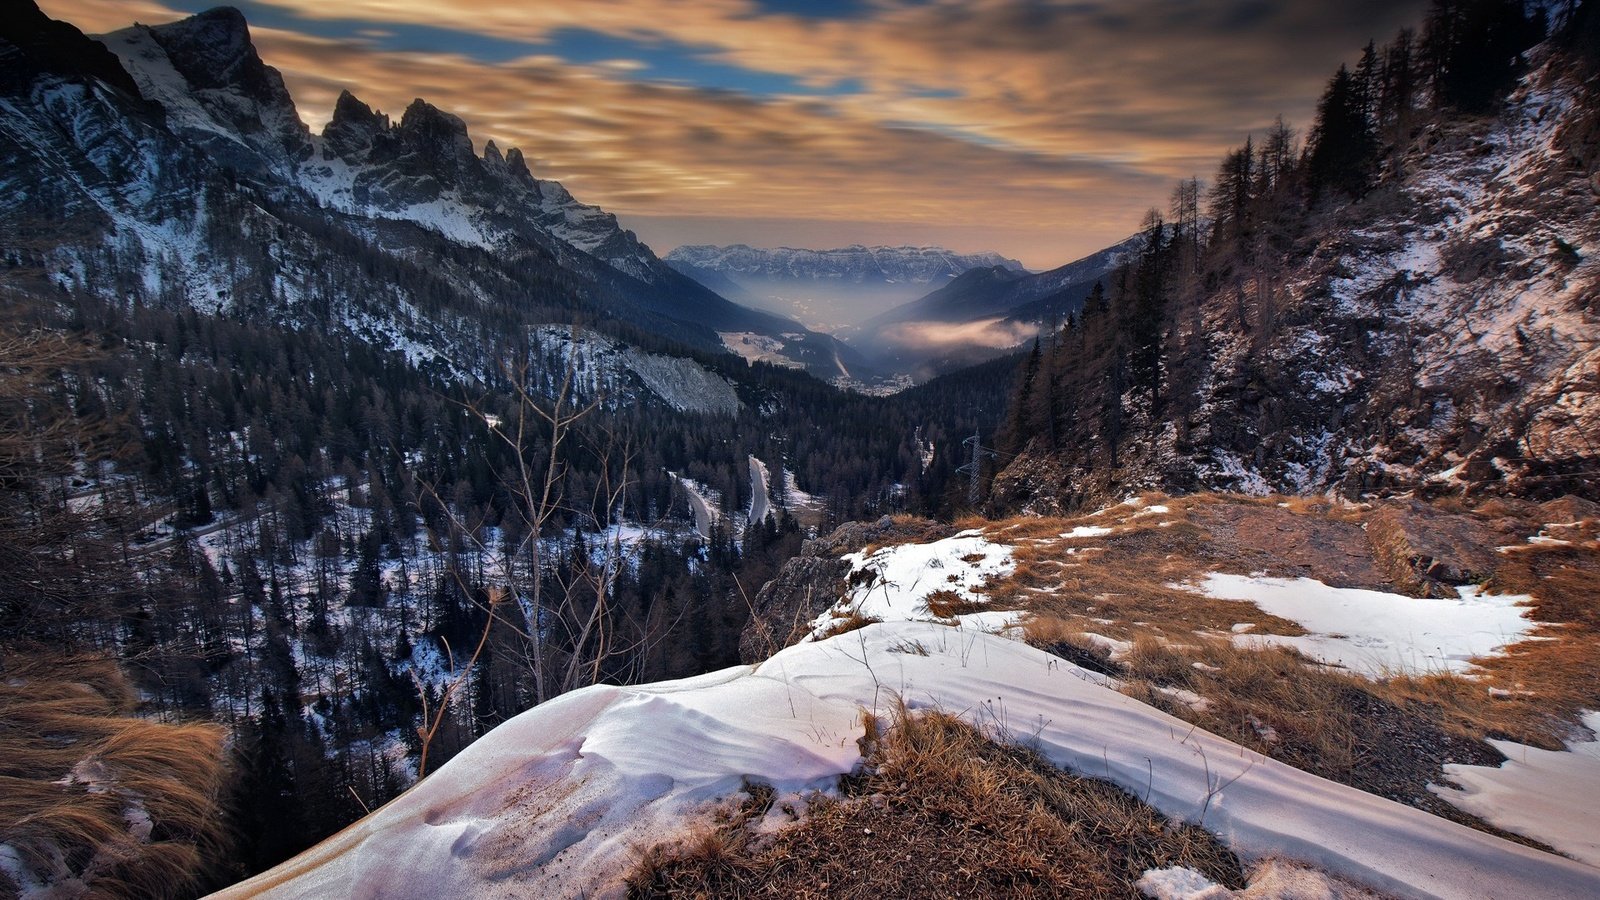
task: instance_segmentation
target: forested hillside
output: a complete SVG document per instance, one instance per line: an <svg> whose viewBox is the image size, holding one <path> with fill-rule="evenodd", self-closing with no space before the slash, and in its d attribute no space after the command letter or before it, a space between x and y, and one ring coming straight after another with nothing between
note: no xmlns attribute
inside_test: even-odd
<svg viewBox="0 0 1600 900"><path fill-rule="evenodd" d="M1486 2L1436 2L1421 34L1404 31L1331 78L1304 141L1284 123L1225 156L1211 181L1178 184L1169 210L1146 214L1144 250L1096 288L1079 315L1036 343L1015 386L999 449L1008 454L993 487L996 506L1057 510L1142 489L1370 493L1412 489L1499 492L1527 495L1596 494L1597 359L1600 229L1592 180L1600 161L1600 90L1593 4L1577 8L1550 42L1542 8Z"/></svg>

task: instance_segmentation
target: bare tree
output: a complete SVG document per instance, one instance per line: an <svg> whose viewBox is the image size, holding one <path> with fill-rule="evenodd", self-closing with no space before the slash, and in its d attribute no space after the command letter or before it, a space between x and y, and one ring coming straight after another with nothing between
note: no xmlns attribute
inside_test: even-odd
<svg viewBox="0 0 1600 900"><path fill-rule="evenodd" d="M463 519L463 511L429 491L448 516L451 528L488 567L487 601L473 599L487 616L473 652L459 667L451 661L452 676L418 728L424 759L445 718L447 708L474 669L497 628L520 644L519 661L532 681L534 704L606 678L609 666L644 653L652 637L647 624L626 619L613 602L616 583L625 562L621 530L610 527L621 522L632 485L635 448L629 435L602 420L582 431L579 426L603 404L603 396L584 398L578 386L576 330L562 377L543 392L529 356L501 368L516 408L510 416L496 415L484 400L463 402L465 411L483 423L491 437L504 443L515 463L501 484L513 498L511 522L499 547L489 546L479 528ZM571 453L588 453L598 462L598 480L590 497L566 496ZM558 547L574 550L568 567L558 566ZM604 536L592 551L579 536L586 532ZM471 599L476 593L462 580L462 593ZM556 530L572 537L567 544Z"/></svg>

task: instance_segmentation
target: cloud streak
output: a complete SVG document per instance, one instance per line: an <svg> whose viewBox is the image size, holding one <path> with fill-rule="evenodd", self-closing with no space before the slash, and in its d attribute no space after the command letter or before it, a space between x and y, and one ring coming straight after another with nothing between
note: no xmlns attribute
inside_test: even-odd
<svg viewBox="0 0 1600 900"><path fill-rule="evenodd" d="M1142 208L1162 201L1172 180L1209 170L1220 152L1283 113L1303 119L1330 71L1370 37L1382 38L1418 15L1423 1L1350 3L1169 0L937 0L921 3L875 0L854 16L777 15L748 0L544 0L463 0L450 4L412 0L257 0L274 11L274 28L254 29L263 57L283 71L306 120L320 124L342 87L394 112L418 95L467 118L477 139L523 147L541 176L561 179L582 199L614 208L662 250L677 242L677 222L722 223L731 239L741 221L793 220L798 243L845 243L898 226L964 250L997 249L1037 266L1056 264L1118 240L1135 228ZM149 1L48 0L45 11L93 31L176 16ZM760 90L666 83L654 60L675 58L745 74ZM398 27L439 29L439 52L406 52L358 35L356 25L372 33ZM449 35L467 32L528 51L518 59L488 59ZM575 63L576 35L604 36L608 58ZM331 17L351 26L350 36L323 37Z"/></svg>

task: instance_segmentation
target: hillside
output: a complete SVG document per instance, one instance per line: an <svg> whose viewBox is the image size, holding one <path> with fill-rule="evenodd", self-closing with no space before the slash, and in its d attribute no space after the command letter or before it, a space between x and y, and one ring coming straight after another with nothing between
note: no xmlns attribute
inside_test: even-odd
<svg viewBox="0 0 1600 900"><path fill-rule="evenodd" d="M1314 185L1302 168L1261 176L1232 213L1233 198L1214 199L1212 227L1195 218L1179 222L1180 236L1152 243L1108 284L1107 298L1046 339L1017 395L1000 449L1016 454L994 481L996 504L1012 508L1062 509L1145 488L1279 492L1495 491L1544 497L1571 491L1596 497L1596 332L1600 325L1600 218L1591 181L1600 159L1597 83L1571 54L1547 43L1532 52L1527 72L1504 105L1487 114L1411 112L1396 139L1371 157L1370 184L1358 197L1307 202ZM1219 176L1240 165L1248 147L1231 155Z"/></svg>
<svg viewBox="0 0 1600 900"><path fill-rule="evenodd" d="M1218 498L1146 497L1078 519L982 522L964 531L901 519L889 530L841 532L788 567L837 562L837 589L758 602L810 601L816 633L758 663L679 682L580 691L512 720L401 800L310 852L221 896L307 897L350 892L621 897L645 846L660 845L652 878L705 863L729 874L761 863L760 846L843 814L871 824L843 841L812 834L787 847L807 854L805 840L822 840L845 859L876 858L910 835L915 812L900 797L934 803L906 781L938 777L932 768L899 769L872 793L853 793L849 785L898 760L875 749L940 710L972 722L994 741L1025 743L1056 767L1110 782L1173 819L1202 825L1242 859L1259 896L1290 897L1284 866L1336 897L1586 897L1600 889L1600 869L1491 835L1495 827L1449 806L1487 810L1491 821L1589 861L1600 860L1582 821L1597 775L1592 738L1574 731L1572 751L1549 753L1498 741L1513 761L1468 734L1485 725L1441 718L1433 700L1453 689L1465 692L1454 713L1480 712L1530 742L1571 727L1563 711L1598 699L1522 655L1561 658L1594 636L1562 633L1568 591L1522 575L1600 552L1592 505L1573 527L1541 524L1579 511L1559 505L1452 512L1386 504L1358 507ZM1390 621L1344 637L1272 598L1281 578L1240 575L1260 596L1234 601L1216 584L1264 561L1309 580L1356 586L1394 571L1376 541L1357 559L1307 539L1294 559L1279 558L1275 530L1334 532L1360 549L1382 520L1431 530L1452 523L1520 544L1494 568L1483 590L1432 602L1371 590L1324 587L1367 603L1411 607L1430 632ZM1140 570L1194 581L1164 588L1172 598L1189 596L1192 611L1139 594L1091 594L1083 585ZM901 874L900 878L942 878L946 889L998 893L1021 876L973 859L974 870ZM752 890L830 889L780 860L749 883ZM1479 661L1472 681L1435 669L1426 656L1439 642ZM1372 707L1360 720L1342 719L1339 705L1306 705L1316 691L1340 691ZM1382 679L1364 663L1378 636L1402 649L1404 663L1382 662ZM875 877L872 865L829 867L839 893ZM982 808L948 811L943 831L982 827ZM1149 897L1156 883L1199 874L1146 860ZM1487 641L1473 617L1494 609L1501 636ZM1464 543L1442 561L1455 565L1487 548ZM1502 682L1520 685L1510 701L1495 699ZM1184 574L1173 568L1172 547L1184 548ZM1346 738L1360 743L1342 760L1335 749ZM1499 590L1532 590L1532 597L1500 596ZM1452 778L1466 788L1427 787Z"/></svg>

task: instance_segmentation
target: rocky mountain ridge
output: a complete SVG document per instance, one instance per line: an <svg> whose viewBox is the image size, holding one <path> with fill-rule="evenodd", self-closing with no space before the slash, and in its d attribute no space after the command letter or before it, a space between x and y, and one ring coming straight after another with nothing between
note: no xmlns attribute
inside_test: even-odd
<svg viewBox="0 0 1600 900"><path fill-rule="evenodd" d="M626 332L638 329L710 354L726 353L718 331L783 337L785 361L835 379L849 350L787 319L734 304L667 266L609 213L576 200L559 183L534 178L518 150L502 153L491 141L479 157L461 119L418 99L395 123L346 92L322 135L304 126L278 72L259 58L240 12L223 7L159 27L136 25L94 41L35 12L12 27L4 55L6 121L0 139L10 196L0 206L6 228L27 229L27 240L9 240L14 265L35 269L61 288L206 311L245 310L292 323L333 323L404 348L465 374L484 375L480 309L538 324L582 319ZM343 271L361 253L384 258L383 265ZM264 232L280 236L269 248L250 237ZM509 333L496 327L489 344L504 342Z"/></svg>

